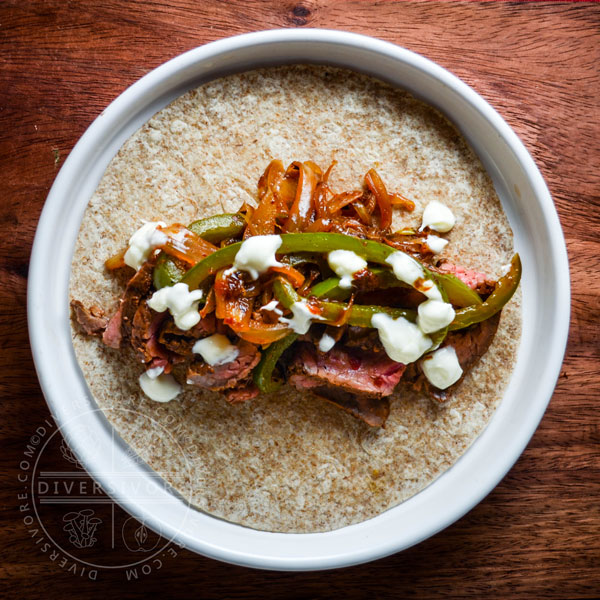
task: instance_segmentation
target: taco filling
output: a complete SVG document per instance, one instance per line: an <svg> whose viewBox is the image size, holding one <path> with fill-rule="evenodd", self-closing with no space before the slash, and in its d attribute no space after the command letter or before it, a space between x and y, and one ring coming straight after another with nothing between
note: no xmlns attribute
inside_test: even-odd
<svg viewBox="0 0 600 600"><path fill-rule="evenodd" d="M97 336L110 348L134 352L143 369L138 382L148 398L161 402L174 400L185 386L220 392L232 404L248 402L260 394L277 391L283 382L321 397L373 427L384 426L390 412L389 396L409 386L440 404L448 400L493 341L503 308L518 287L522 267L516 254L501 276L493 277L444 260L438 256L449 242L443 237L457 222L450 208L433 199L423 211L421 228L392 229L393 209L412 213L416 204L398 193L391 193L373 168L366 173L361 190L335 191L328 183L335 161L325 171L313 162L293 162L286 169L280 160L272 160L259 180L256 207L244 203L237 213L215 215L184 225L150 221L137 230L122 251L106 260L106 269L128 273L129 280L111 317L106 309L72 300L73 317L85 334Z"/></svg>

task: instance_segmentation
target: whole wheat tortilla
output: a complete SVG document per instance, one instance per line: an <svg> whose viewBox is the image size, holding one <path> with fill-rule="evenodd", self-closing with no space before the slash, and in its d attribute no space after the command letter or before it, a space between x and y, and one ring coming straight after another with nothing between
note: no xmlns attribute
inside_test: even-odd
<svg viewBox="0 0 600 600"><path fill-rule="evenodd" d="M289 66L237 74L206 84L185 94L157 114L125 143L108 167L85 213L72 262L70 297L114 311L123 283L104 269L102 261L122 248L143 219L185 223L211 214L236 211L244 201L254 202L258 178L271 159L311 160L324 167L337 160L331 181L334 191L360 188L363 174L374 166L388 187L415 200L417 207L413 215L395 215L395 225L420 224L423 207L434 198L448 204L458 219L443 255L466 267L481 270L496 278L513 254L512 233L488 175L456 129L435 110L380 81L345 70L323 67ZM109 411L108 416L125 441L199 509L245 526L279 532L315 532L335 529L373 517L417 493L450 467L484 429L502 396L512 370L520 337L520 294L505 308L493 345L445 406L405 393L394 395L387 427L374 430L313 395L290 388L232 407L219 395L188 386L177 399L164 405L147 399L139 389L138 378L144 368L128 354L106 348L95 338L85 337L73 329L73 346L90 389L101 409L125 408L136 412ZM145 426L148 416L164 426L174 437L158 436ZM188 465L175 441L184 449Z"/></svg>

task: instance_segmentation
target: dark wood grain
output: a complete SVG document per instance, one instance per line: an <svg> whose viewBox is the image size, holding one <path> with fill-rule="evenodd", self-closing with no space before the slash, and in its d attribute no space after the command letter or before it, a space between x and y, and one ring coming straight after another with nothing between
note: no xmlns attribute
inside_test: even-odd
<svg viewBox="0 0 600 600"><path fill-rule="evenodd" d="M442 597L495 598L594 598L600 596L600 443L598 399L600 395L600 130L600 5L583 3L446 3L303 0L299 2L246 0L226 1L167 0L81 2L61 0L35 1L6 0L0 4L0 171L2 178L0 257L0 347L2 351L0 430L2 436L0 506L0 588L4 597L54 598L82 594L87 597L134 596L156 593L207 598L302 597L318 596L432 598ZM28 344L25 306L28 260L36 226L46 195L61 164L88 125L115 96L145 73L176 54L212 40L258 29L308 26L342 29L373 35L417 51L447 67L488 99L522 138L548 182L564 228L571 264L572 320L566 359L551 405L524 454L500 485L480 504L450 528L412 549L370 564L328 573L274 573L229 566L177 549L177 556L165 558L162 568L129 583L120 572L104 572L94 581L72 574L41 552L19 513L19 464L29 438L50 415L36 380ZM58 452L49 455L58 467L62 459Z"/></svg>

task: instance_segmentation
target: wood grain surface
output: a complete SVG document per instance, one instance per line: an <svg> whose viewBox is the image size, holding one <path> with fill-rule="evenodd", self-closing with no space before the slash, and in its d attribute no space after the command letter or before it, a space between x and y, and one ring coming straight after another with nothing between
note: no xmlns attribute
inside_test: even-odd
<svg viewBox="0 0 600 600"><path fill-rule="evenodd" d="M584 3L446 3L342 0L284 1L235 0L43 1L4 0L0 5L0 170L3 186L0 204L0 307L1 389L0 596L13 598L104 597L132 597L156 594L205 598L305 597L490 598L593 598L600 597L600 453L599 449L600 341L600 5ZM34 372L28 341L25 303L29 256L37 222L51 184L74 143L106 105L134 81L172 56L218 38L260 29L306 26L341 29L373 35L419 52L454 72L487 99L519 134L547 180L564 228L571 264L572 318L568 349L560 379L546 415L521 458L497 488L470 513L443 532L409 550L369 564L326 573L261 572L223 564L169 545L149 570L127 577L124 569L100 569L95 577L51 548L44 550L43 534L29 520L25 464L27 446L35 443L36 428L46 427L42 442L54 430ZM86 550L86 560L109 559L116 566L131 557L127 548L102 545ZM62 471L71 458L57 442L44 455L47 470ZM65 506L46 506L44 520L62 532ZM126 514L106 515L106 505L97 506L98 514L124 522Z"/></svg>

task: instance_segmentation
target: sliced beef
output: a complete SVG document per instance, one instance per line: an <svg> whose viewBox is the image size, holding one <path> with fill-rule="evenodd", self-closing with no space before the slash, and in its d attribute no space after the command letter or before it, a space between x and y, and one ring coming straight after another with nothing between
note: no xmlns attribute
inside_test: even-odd
<svg viewBox="0 0 600 600"><path fill-rule="evenodd" d="M368 291L376 290L381 288L381 279L378 275L368 268L365 268L354 274L352 278L352 284L357 290Z"/></svg>
<svg viewBox="0 0 600 600"><path fill-rule="evenodd" d="M117 311L109 321L102 336L103 343L109 347L116 349L120 348L122 340L122 306L120 305Z"/></svg>
<svg viewBox="0 0 600 600"><path fill-rule="evenodd" d="M107 346L117 349L121 347L123 340L129 340L132 332L133 321L141 301L148 295L151 289L153 271L155 264L155 258L152 257L142 265L129 281L119 303L118 309L109 321L102 336L103 341Z"/></svg>
<svg viewBox="0 0 600 600"><path fill-rule="evenodd" d="M254 384L250 384L245 387L238 389L233 389L225 391L226 400L232 404L239 404L250 400L258 396L259 392L258 388Z"/></svg>
<svg viewBox="0 0 600 600"><path fill-rule="evenodd" d="M70 304L77 322L86 335L102 335L107 326L108 320L104 315L104 311L100 307L93 306L88 309L87 310L79 300L72 300Z"/></svg>
<svg viewBox="0 0 600 600"><path fill-rule="evenodd" d="M309 389L315 395L333 404L369 425L375 427L380 427L384 425L389 415L390 410L389 399L386 397L380 398L372 397L368 395L352 393L340 388L330 385L319 385L312 377L297 375L293 375L291 381L295 385L297 389Z"/></svg>
<svg viewBox="0 0 600 600"><path fill-rule="evenodd" d="M398 287L389 287L391 288L369 291L359 291L356 296L355 300L357 304L409 308L415 308L426 299L425 295L418 291L412 288Z"/></svg>
<svg viewBox="0 0 600 600"><path fill-rule="evenodd" d="M187 377L188 383L207 389L215 391L221 391L240 386L246 382L252 370L258 363L261 355L257 346L240 339L237 345L239 353L235 360L218 366L211 366L200 359L195 360L188 368Z"/></svg>
<svg viewBox="0 0 600 600"><path fill-rule="evenodd" d="M348 348L356 348L370 353L374 352L377 353L383 351L383 348L380 341L378 331L374 329L354 326L349 326L346 331L342 340L342 345Z"/></svg>
<svg viewBox="0 0 600 600"><path fill-rule="evenodd" d="M455 265L449 262L443 262L436 268L441 272L453 274L470 287L481 295L486 296L490 294L495 288L496 282L483 273L472 270L468 270L461 266Z"/></svg>
<svg viewBox="0 0 600 600"><path fill-rule="evenodd" d="M169 360L169 355L167 350L159 341L158 335L160 328L168 313L158 313L150 309L145 299L139 305L134 315L130 335L130 342L142 362L148 363L155 359Z"/></svg>
<svg viewBox="0 0 600 600"><path fill-rule="evenodd" d="M365 269L356 274L353 279L353 286L357 289L356 303L361 304L389 306L415 307L426 299L425 295L410 286L394 281L394 285L391 286L388 278L381 275L370 270Z"/></svg>
<svg viewBox="0 0 600 600"><path fill-rule="evenodd" d="M214 334L216 330L216 326L214 312L199 321L197 325L190 329L185 331L179 329L171 319L164 322L160 330L159 337L159 342L169 350L179 355L187 357L192 356L192 347L196 341Z"/></svg>
<svg viewBox="0 0 600 600"><path fill-rule="evenodd" d="M121 320L121 333L126 340L130 337L133 320L140 303L150 292L152 284L152 277L155 264L155 258L153 257L145 262L142 266L129 281L120 302L120 306L122 315Z"/></svg>
<svg viewBox="0 0 600 600"><path fill-rule="evenodd" d="M469 371L487 351L497 330L501 312L491 318L467 328L449 333L441 347L452 346L455 350L459 362L463 371L461 379L445 390L440 390L432 385L427 379L421 370L418 363L413 363L408 370L404 380L418 390L427 394L438 402L445 402L450 394L455 390Z"/></svg>
<svg viewBox="0 0 600 600"><path fill-rule="evenodd" d="M297 348L297 354L288 368L289 382L298 389L309 389L315 394L339 406L354 416L373 426L383 426L389 414L389 402L386 397L392 393L400 380L406 366L393 361L384 353L376 353L366 354L362 351L344 347L335 347L327 354L318 353L310 343L300 343Z"/></svg>
<svg viewBox="0 0 600 600"><path fill-rule="evenodd" d="M304 334L299 337L299 341L306 342L310 342L318 348L319 343L324 334L326 334L334 339L337 344L344 336L347 329L347 325L343 325L339 327L333 326L326 326L318 323L314 323L306 334Z"/></svg>
<svg viewBox="0 0 600 600"><path fill-rule="evenodd" d="M453 346L456 352L460 365L465 373L472 368L487 351L494 337L498 327L501 313L498 313L487 320L465 329L452 332L449 333L443 345Z"/></svg>

